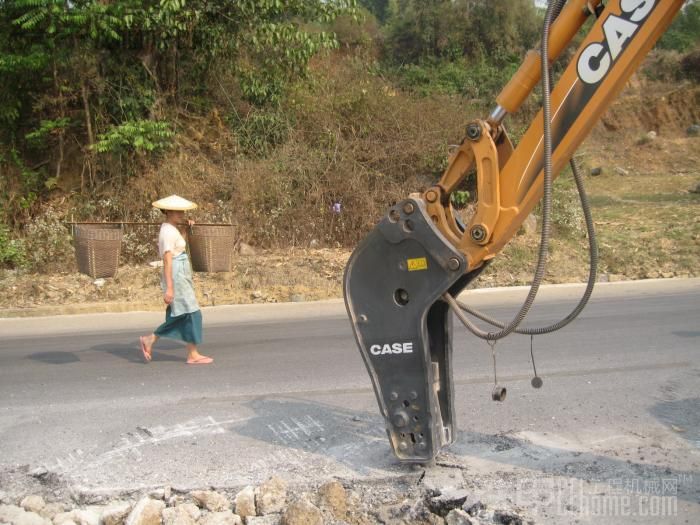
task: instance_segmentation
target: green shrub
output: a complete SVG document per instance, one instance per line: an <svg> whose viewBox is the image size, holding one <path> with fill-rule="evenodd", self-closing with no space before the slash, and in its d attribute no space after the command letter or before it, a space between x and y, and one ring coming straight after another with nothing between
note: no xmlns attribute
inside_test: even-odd
<svg viewBox="0 0 700 525"><path fill-rule="evenodd" d="M0 224L0 268L20 268L26 265L26 256L24 246L21 240L11 238L11 234L8 228L4 224Z"/></svg>
<svg viewBox="0 0 700 525"><path fill-rule="evenodd" d="M125 122L110 129L105 133L98 136L98 140L95 144L95 150L101 153L120 153L125 152L148 153L161 151L171 146L174 134L169 123L146 120L134 120Z"/></svg>

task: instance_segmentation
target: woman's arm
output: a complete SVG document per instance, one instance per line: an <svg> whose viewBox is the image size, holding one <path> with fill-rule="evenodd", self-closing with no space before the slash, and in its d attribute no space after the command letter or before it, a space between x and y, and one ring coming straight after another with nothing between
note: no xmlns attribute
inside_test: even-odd
<svg viewBox="0 0 700 525"><path fill-rule="evenodd" d="M171 304L174 298L173 274L172 271L172 251L167 251L163 257L163 268L166 285L166 291L164 295L164 301L167 305Z"/></svg>

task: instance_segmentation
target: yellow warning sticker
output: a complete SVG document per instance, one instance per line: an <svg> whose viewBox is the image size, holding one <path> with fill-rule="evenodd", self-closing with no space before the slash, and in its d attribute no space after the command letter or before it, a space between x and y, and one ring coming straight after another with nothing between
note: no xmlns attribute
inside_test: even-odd
<svg viewBox="0 0 700 525"><path fill-rule="evenodd" d="M427 260L424 256L420 258L408 259L407 264L408 271L420 271L429 269L428 268Z"/></svg>

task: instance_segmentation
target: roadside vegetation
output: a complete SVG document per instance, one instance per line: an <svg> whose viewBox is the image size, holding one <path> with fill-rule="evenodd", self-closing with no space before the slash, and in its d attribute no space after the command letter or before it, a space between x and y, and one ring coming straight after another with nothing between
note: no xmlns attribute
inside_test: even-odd
<svg viewBox="0 0 700 525"><path fill-rule="evenodd" d="M7 280L27 272L75 272L70 235L64 220L158 221L148 204L160 196L176 192L202 204L197 220L233 222L240 240L262 249L281 250L319 247L348 252L372 227L390 204L433 183L445 167L449 146L462 140L464 122L490 111L495 96L539 38L542 13L530 0L434 0L243 0L235 2L210 2L203 0L76 0L10 0L0 3L0 266ZM602 175L588 178L600 231L603 272L635 278L663 273L695 274L699 239L698 194L687 192L699 182L698 157L700 139L685 132L700 120L698 85L700 78L700 2L690 0L614 108L579 154L587 170L602 167ZM551 280L579 279L586 274L579 256L585 246L573 183L565 175L556 186L555 221L559 238L554 250ZM526 283L534 250L532 233L522 233L494 265L494 282ZM153 259L153 230L128 229L123 250L123 262L137 264ZM508 119L510 133L517 139L540 106L537 93L519 114ZM476 196L468 184L456 196L458 206L469 206ZM331 212L337 202L342 212Z"/></svg>

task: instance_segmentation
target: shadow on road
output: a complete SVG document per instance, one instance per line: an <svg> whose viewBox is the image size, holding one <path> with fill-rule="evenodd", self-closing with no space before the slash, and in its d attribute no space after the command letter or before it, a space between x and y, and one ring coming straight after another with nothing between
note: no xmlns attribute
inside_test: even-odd
<svg viewBox="0 0 700 525"><path fill-rule="evenodd" d="M677 331L671 332L675 335L682 337L691 338L696 337L700 337L700 331L693 331L684 330L680 331Z"/></svg>
<svg viewBox="0 0 700 525"><path fill-rule="evenodd" d="M80 361L80 359L74 352L54 351L49 352L41 352L28 355L26 358L49 364L57 364L57 365L74 363Z"/></svg>
<svg viewBox="0 0 700 525"><path fill-rule="evenodd" d="M96 345L90 349L94 351L107 353L126 360L133 363L144 363L138 340L132 343L111 343ZM158 341L152 352L154 362L178 361L183 362L186 358L187 352L184 346L171 341ZM163 351L179 350L178 355L173 355Z"/></svg>

